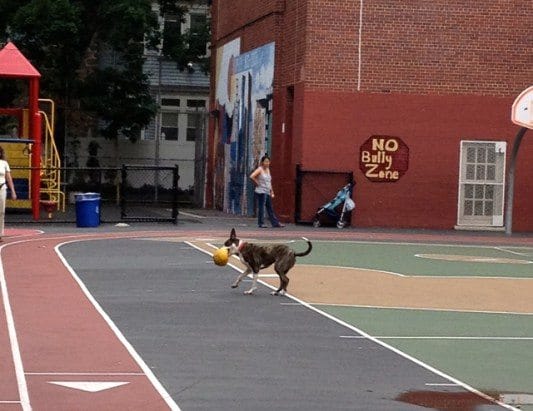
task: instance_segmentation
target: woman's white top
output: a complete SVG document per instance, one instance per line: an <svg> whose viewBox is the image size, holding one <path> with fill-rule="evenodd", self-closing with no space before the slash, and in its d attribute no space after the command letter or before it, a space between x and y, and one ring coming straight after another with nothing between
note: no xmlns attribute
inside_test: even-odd
<svg viewBox="0 0 533 411"><path fill-rule="evenodd" d="M259 194L270 194L272 186L272 180L270 172L265 171L262 167L261 171L257 177L258 184L257 185L255 189L255 192Z"/></svg>
<svg viewBox="0 0 533 411"><path fill-rule="evenodd" d="M3 187L6 183L6 173L10 172L10 168L8 162L4 160L0 160L0 183Z"/></svg>

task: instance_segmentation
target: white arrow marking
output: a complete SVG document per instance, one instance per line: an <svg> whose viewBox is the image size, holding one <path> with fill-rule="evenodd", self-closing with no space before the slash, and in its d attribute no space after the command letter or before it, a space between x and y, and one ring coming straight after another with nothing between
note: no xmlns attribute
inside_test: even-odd
<svg viewBox="0 0 533 411"><path fill-rule="evenodd" d="M96 382L78 381L74 382L70 381L49 381L49 383L57 385L89 392L97 392L117 387L122 385L129 384L129 382Z"/></svg>

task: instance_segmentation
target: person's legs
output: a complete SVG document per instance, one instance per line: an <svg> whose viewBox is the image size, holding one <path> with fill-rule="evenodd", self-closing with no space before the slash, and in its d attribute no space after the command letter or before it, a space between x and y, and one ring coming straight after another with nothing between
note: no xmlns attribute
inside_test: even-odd
<svg viewBox="0 0 533 411"><path fill-rule="evenodd" d="M264 213L266 198L269 197L265 194L256 193L257 208L258 224L259 228L264 226Z"/></svg>
<svg viewBox="0 0 533 411"><path fill-rule="evenodd" d="M273 209L272 200L270 195L266 195L265 207L272 226L273 227L281 227L282 225L279 221Z"/></svg>
<svg viewBox="0 0 533 411"><path fill-rule="evenodd" d="M4 183L4 185L0 190L0 241L4 235L5 216L6 196L7 192L6 188Z"/></svg>

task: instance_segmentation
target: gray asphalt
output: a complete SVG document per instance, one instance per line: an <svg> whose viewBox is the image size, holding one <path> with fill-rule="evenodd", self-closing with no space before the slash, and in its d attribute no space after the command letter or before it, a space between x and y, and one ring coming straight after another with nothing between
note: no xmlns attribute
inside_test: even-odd
<svg viewBox="0 0 533 411"><path fill-rule="evenodd" d="M129 239L80 242L63 245L60 250L96 299L151 369L182 410L248 411L253 410L306 410L414 411L431 409L484 411L504 409L496 405L481 405L471 409L476 400L461 387L429 386L425 383L450 383L441 377L368 339L344 339L339 337L355 332L285 297L272 297L267 287L261 285L255 296L246 296L241 293L250 284L245 281L237 291L228 287L237 273L231 267L215 267L209 256L183 243ZM429 407L417 395L426 396L428 391L448 395L449 404ZM464 397L464 407L451 408L456 400Z"/></svg>

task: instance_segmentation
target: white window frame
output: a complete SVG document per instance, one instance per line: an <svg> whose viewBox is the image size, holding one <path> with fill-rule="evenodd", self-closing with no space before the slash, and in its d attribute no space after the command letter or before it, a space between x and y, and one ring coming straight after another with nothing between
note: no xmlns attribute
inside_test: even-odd
<svg viewBox="0 0 533 411"><path fill-rule="evenodd" d="M157 117L158 130L156 127L156 139L159 137L161 141L167 141L176 143L180 142L180 137L182 137L182 133L180 132L181 126L181 121L180 114L182 109L182 105L184 100L182 96L176 95L162 95L160 98L160 110ZM163 114L167 114L169 113L178 115L176 127L177 129L177 140L172 140L163 138L163 130L162 132L163 124L162 120L163 118ZM176 100L178 103L178 105L163 105L163 100Z"/></svg>
<svg viewBox="0 0 533 411"><path fill-rule="evenodd" d="M489 229L497 227L503 229L504 221L505 191L506 149L508 144L504 141L462 140L460 143L460 156L458 190L457 217L457 224L456 228L471 228L476 227ZM494 163L488 163L487 160L478 162L477 156L473 163L467 161L467 149L477 145L494 145L495 159ZM487 187L492 187L492 215L469 213L465 213L465 207L466 201L473 201L472 207L480 206L485 207ZM480 167L479 171L483 171L484 175L483 178L468 178L467 171L467 166L476 167ZM486 171L491 164L495 166L494 175L494 179L487 179ZM474 197L470 199L466 197L466 185L473 185ZM477 189L481 190L483 187L483 196L475 197L480 193L475 193ZM473 175L477 175L478 171L476 168Z"/></svg>
<svg viewBox="0 0 533 411"><path fill-rule="evenodd" d="M189 128L189 114L194 114L200 116L204 116L207 108L208 101L207 97L192 96L187 98L186 97L186 102L184 107L184 111L186 119L185 136L185 141L194 144L196 140L190 140L186 137L188 137L188 132ZM188 102L192 100L204 101L204 105L201 107L188 107ZM205 134L205 125L202 125L202 130Z"/></svg>

